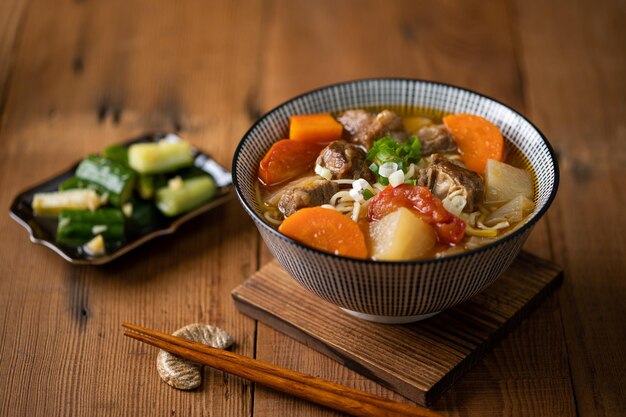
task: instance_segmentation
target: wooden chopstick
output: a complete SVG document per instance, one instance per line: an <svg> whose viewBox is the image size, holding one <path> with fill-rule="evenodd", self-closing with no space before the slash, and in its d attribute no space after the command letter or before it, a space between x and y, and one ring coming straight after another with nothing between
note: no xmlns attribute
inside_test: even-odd
<svg viewBox="0 0 626 417"><path fill-rule="evenodd" d="M154 330L123 322L122 326L133 332L126 331L124 335L165 350L182 357L249 380L279 391L355 416L374 417L441 417L439 414L424 408L419 408L390 400L328 381L237 354L219 349Z"/></svg>

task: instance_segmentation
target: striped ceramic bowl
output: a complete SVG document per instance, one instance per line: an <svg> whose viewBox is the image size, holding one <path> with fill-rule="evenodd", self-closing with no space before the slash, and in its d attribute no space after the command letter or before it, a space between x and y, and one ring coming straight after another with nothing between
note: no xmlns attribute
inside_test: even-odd
<svg viewBox="0 0 626 417"><path fill-rule="evenodd" d="M516 257L534 225L546 211L555 197L558 184L558 168L554 152L543 134L523 116L501 103L475 92L445 84L417 80L399 79L367 79L332 85L301 95L273 109L254 124L241 140L233 159L233 174L236 193L244 208L254 221L270 250L284 268L303 286L316 295L363 319L387 323L405 323L423 319L463 302L491 285ZM322 252L299 243L281 234L264 221L255 190L258 164L275 140L288 137L289 116L295 114L330 112L362 107L378 109L390 108L407 115L413 111L437 116L448 113L469 113L483 116L497 125L512 144L511 152L522 152L536 176L536 207L524 226L492 243L474 250L443 258L411 261L379 261L352 259Z"/></svg>

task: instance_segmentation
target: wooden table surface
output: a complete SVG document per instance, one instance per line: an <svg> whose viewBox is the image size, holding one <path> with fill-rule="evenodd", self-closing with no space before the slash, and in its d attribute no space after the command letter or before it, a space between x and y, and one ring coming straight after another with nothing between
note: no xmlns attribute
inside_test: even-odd
<svg viewBox="0 0 626 417"><path fill-rule="evenodd" d="M530 237L525 249L563 265L565 273L564 285L436 403L434 409L451 416L626 416L626 214L626 9L623 1L522 1L301 1L273 0L255 1L1 0L0 9L0 206L7 210L15 193L64 169L84 155L146 131L173 130L213 154L220 163L229 166L236 145L251 123L266 111L293 96L322 85L357 78L391 76L430 79L467 87L497 98L529 117L547 136L557 151L561 168L561 184L556 201ZM203 386L195 392L175 391L158 379L155 367L156 350L122 337L120 322L127 321L169 331L195 321L214 323L233 334L236 352L402 401L401 397L237 311L228 294L271 257L242 208L234 201L185 225L173 236L160 238L104 267L73 267L45 247L30 244L26 232L5 214L0 217L0 414L60 416L331 416L339 414L208 369Z"/></svg>

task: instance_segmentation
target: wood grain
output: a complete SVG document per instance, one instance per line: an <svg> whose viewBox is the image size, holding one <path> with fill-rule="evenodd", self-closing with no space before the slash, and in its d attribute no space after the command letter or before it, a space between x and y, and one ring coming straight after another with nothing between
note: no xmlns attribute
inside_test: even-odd
<svg viewBox="0 0 626 417"><path fill-rule="evenodd" d="M23 18L28 4L28 0L7 0L0 3L0 114L2 114L2 110L6 99L10 76L15 54L17 49L17 41L19 38L20 30L23 25ZM3 121L0 118L0 127Z"/></svg>
<svg viewBox="0 0 626 417"><path fill-rule="evenodd" d="M489 94L523 112L525 101L524 70L520 62L517 30L511 23L516 20L515 10L506 2L413 2L391 1L382 9L374 3L346 2L323 3L319 8L304 2L278 2L272 9L268 39L268 53L263 62L262 109L267 110L288 98L320 85L349 79L379 76L401 76L429 79L457 84ZM512 400L523 406L511 410L511 415L553 415L572 416L575 412L567 358L551 350L555 342L563 340L560 314L549 314L547 326L542 318L529 317L530 324L512 333L527 332L516 339L533 338L533 343L520 344L509 342L513 334L493 351L499 353L497 363L491 354L460 382L468 381L449 391L435 407L453 415L482 416L501 416L503 407ZM318 354L312 353L311 349L259 324L256 357L304 372L316 372L323 377L402 400L399 396ZM275 394L258 387L255 393L254 413L258 416L274 416L280 411L288 415L311 416L328 416L336 414L322 409L305 407L297 400L281 398L281 406L277 408ZM532 383L520 391L515 372L519 367L516 361L509 359L509 352L516 352L517 357L540 357L542 366L535 368L534 378L549 381L534 392ZM541 221L525 247L538 255L551 257L546 221ZM564 400L557 405L543 399L546 386L551 390L551 394ZM273 259L266 248L261 246L261 264ZM480 386L489 396L477 395L469 387ZM481 372L482 365L501 372ZM291 63L305 62L305 70Z"/></svg>
<svg viewBox="0 0 626 417"><path fill-rule="evenodd" d="M252 381L256 383L323 406L358 417L440 417L440 414L421 407L415 407L376 396L338 384L327 381L242 355L216 348L181 337L177 337L155 330L123 322L122 326L133 331L125 331L123 335L159 348L172 354L196 363L209 366Z"/></svg>
<svg viewBox="0 0 626 417"><path fill-rule="evenodd" d="M555 259L565 267L567 279L560 295L560 302L579 416L617 416L626 413L626 330L624 323L626 315L625 244L626 217L622 213L626 198L622 191L626 185L626 83L623 76L626 72L626 29L623 24L626 14L623 3L607 1L572 1L565 8L559 0L540 3L517 2L521 49L528 87L529 109L532 118L547 134L557 151L561 167L561 184L555 206L551 212L549 225ZM555 28L554 18L562 22Z"/></svg>
<svg viewBox="0 0 626 417"><path fill-rule="evenodd" d="M426 321L408 325L382 325L368 322L349 316L333 305L322 300L305 290L282 269L276 260L269 263L233 291L232 295L240 311L292 337L422 405L429 405L463 375L489 350L562 282L562 270L555 265L523 252L497 282L468 302Z"/></svg>
<svg viewBox="0 0 626 417"><path fill-rule="evenodd" d="M264 60L262 89L263 107L268 109L296 94L327 84L352 79L385 76L392 76L438 80L461 85L495 96L515 108L522 107L521 84L507 8L505 2L457 1L429 1L391 0L383 7L373 0L363 1L356 0L336 2L329 0L318 2L275 0L270 5L273 15L267 37L267 53ZM478 71L484 76L475 77Z"/></svg>
<svg viewBox="0 0 626 417"><path fill-rule="evenodd" d="M624 196L626 87L624 5L618 0L531 1L384 1L187 0L179 2L136 0L121 1L5 0L0 2L0 205L7 208L16 192L61 170L85 154L149 130L176 130L228 166L238 141L254 119L286 99L323 84L372 76L401 76L450 82L488 94L523 112L547 134L559 154L563 179L555 205L537 226L525 248L565 266L564 286L495 348L433 406L442 413L455 416L621 416L626 409L625 296ZM25 232L6 215L0 217L0 403L2 415L102 415L329 416L338 414L212 371L198 392L184 394L173 391L157 380L151 351L123 340L117 326L123 319L170 331L196 320L223 326L236 337L235 351L391 398L402 398L313 350L239 314L229 299L229 292L271 257L236 201L182 228L174 236L157 240L105 268L72 268L50 251L29 243Z"/></svg>
<svg viewBox="0 0 626 417"><path fill-rule="evenodd" d="M230 291L256 269L257 235L238 204L233 202L182 227L174 236L157 240L104 268L78 268L67 264L49 250L30 244L24 231L5 216L0 219L2 264L0 287L1 381L0 407L11 415L182 415L242 416L251 414L252 384L216 371L206 371L204 386L190 395L173 390L157 377L154 351L123 339L118 325L126 319L170 331L192 322L209 322L228 330L237 341L234 351L253 356L255 323L236 312L229 298ZM30 7L16 56L2 135L0 204L5 207L19 190L66 167L85 154L145 131L175 130L199 146L212 152L220 163L228 166L237 141L251 122L244 102L255 83L255 75L247 69L256 66L261 3L239 2L212 3L208 9L203 1L188 2L180 7L170 2L38 2ZM244 20L245 28L234 29ZM209 49L209 54L192 53Z"/></svg>

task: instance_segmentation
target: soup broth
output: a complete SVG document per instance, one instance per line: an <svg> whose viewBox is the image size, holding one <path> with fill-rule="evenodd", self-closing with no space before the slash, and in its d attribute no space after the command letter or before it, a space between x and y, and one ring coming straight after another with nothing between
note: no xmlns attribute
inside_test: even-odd
<svg viewBox="0 0 626 417"><path fill-rule="evenodd" d="M536 191L536 180L529 163L519 149L501 135L497 127L479 116L465 115L447 115L429 108L410 113L407 109L386 107L350 110L336 114L292 116L288 139L278 140L260 163L257 190L262 212L267 222L284 234L315 248L340 255L381 260L406 260L442 257L470 250L489 243L519 228L534 210ZM327 211L312 208L333 210L358 226L358 231L342 234L342 230L354 229L347 221ZM351 256L341 252L350 246ZM351 247L348 240L360 242Z"/></svg>

